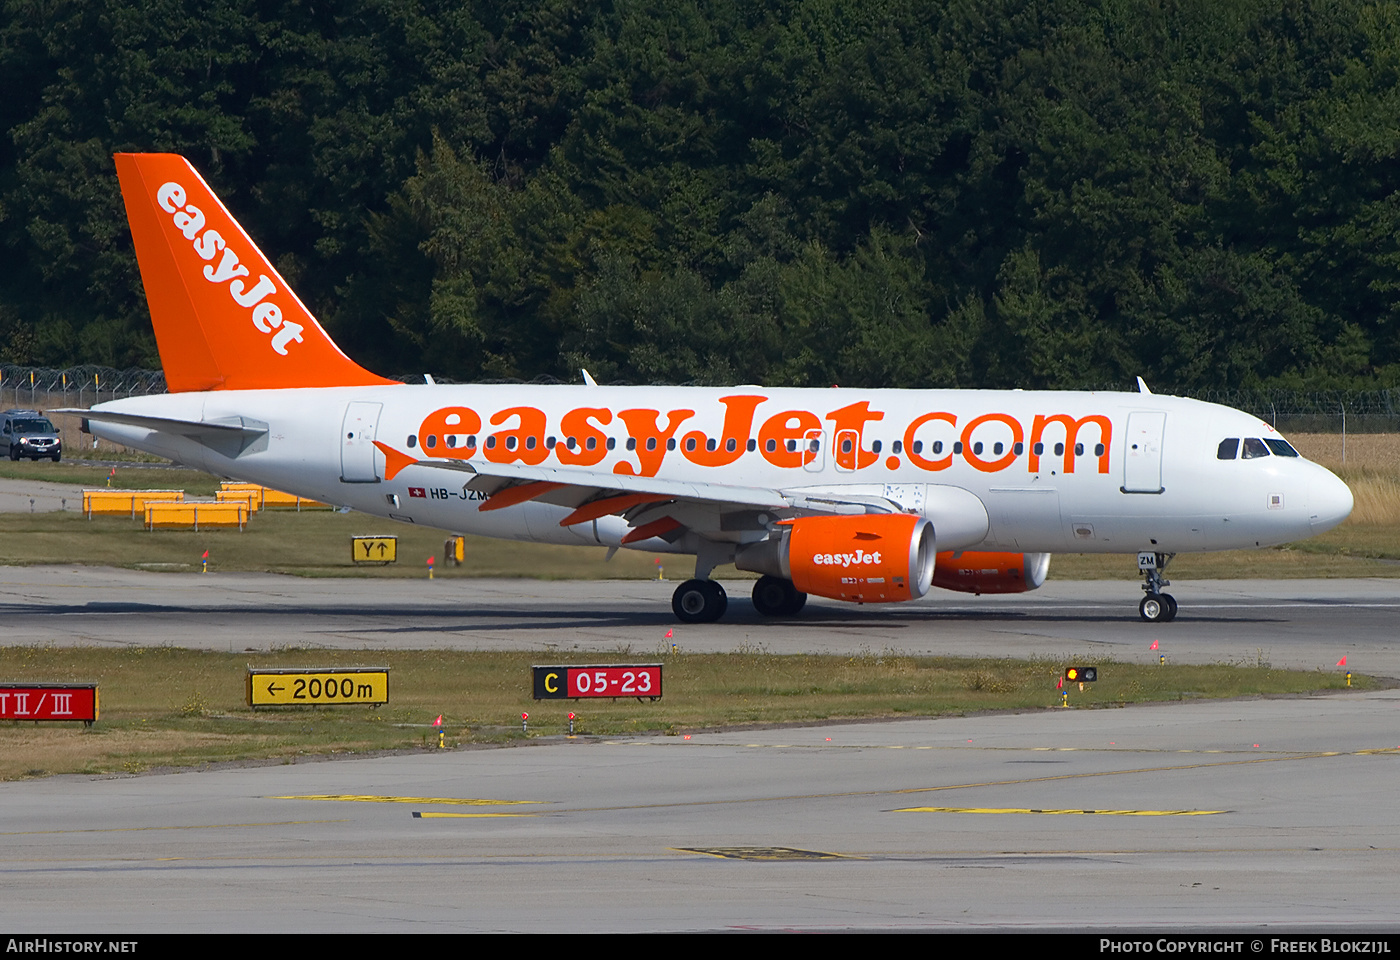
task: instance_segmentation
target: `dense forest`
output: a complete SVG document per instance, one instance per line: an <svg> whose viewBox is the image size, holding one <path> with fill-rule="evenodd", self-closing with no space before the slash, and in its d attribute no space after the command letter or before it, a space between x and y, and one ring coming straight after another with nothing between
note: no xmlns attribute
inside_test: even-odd
<svg viewBox="0 0 1400 960"><path fill-rule="evenodd" d="M1351 390L1400 384L1400 4L1346 0L831 0L764 3L600 0L2 0L0 53L0 363L158 365L111 155L118 151L180 151L194 163L349 354L384 375L424 371L459 380L576 376L583 365L601 381L932 387L1128 386L1139 373L1160 389L1274 386Z"/></svg>

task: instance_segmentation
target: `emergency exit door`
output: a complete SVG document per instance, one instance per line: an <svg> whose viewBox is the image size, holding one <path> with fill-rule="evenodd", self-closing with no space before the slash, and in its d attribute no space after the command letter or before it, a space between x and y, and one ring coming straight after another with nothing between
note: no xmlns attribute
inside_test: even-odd
<svg viewBox="0 0 1400 960"><path fill-rule="evenodd" d="M347 405L340 436L342 470L341 481L349 483L371 483L380 481L376 460L377 450L374 445L382 404L370 402L354 401Z"/></svg>

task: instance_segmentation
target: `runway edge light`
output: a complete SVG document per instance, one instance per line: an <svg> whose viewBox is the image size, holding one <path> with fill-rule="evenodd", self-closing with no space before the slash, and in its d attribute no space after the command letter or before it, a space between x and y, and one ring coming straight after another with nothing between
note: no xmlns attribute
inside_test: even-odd
<svg viewBox="0 0 1400 960"><path fill-rule="evenodd" d="M1082 683L1097 681L1097 666L1072 666L1066 668L1064 674L1065 680L1069 682Z"/></svg>

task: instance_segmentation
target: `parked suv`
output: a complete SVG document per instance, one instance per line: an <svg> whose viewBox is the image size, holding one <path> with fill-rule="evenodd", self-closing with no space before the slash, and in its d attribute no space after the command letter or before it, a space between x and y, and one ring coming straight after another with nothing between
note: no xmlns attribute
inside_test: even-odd
<svg viewBox="0 0 1400 960"><path fill-rule="evenodd" d="M0 438L7 446L11 461L26 457L36 460L44 456L56 462L61 459L62 445L60 436L51 422L36 410L10 409L0 415Z"/></svg>

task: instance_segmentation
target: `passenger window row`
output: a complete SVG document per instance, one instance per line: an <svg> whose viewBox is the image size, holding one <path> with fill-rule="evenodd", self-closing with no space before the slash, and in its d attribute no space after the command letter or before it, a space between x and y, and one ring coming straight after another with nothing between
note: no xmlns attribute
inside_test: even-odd
<svg viewBox="0 0 1400 960"><path fill-rule="evenodd" d="M1234 459L1235 453L1226 454L1226 444L1238 444L1238 440L1227 440L1220 445L1219 459ZM1282 456L1298 456L1283 440L1269 441L1269 444L1280 444L1290 452L1275 451ZM820 440L811 438L801 444L813 452L820 450ZM930 448L933 455L941 455L945 449L943 441L934 441ZM434 449L438 443L438 436L429 434L424 441L425 448ZM913 454L923 454L924 442L916 440L909 447ZM843 437L841 444L842 453L852 453L852 440ZM799 440L788 439L785 447L790 453L799 450ZM992 454L999 457L1006 447L1001 441L992 444ZM474 449L477 445L476 435L466 437L464 449ZM575 437L565 437L564 444L571 451L579 446ZM903 453L903 442L897 440L892 443L891 452L897 455ZM457 447L457 436L448 434L443 442L450 448ZM957 441L952 444L951 452L957 456L963 453L963 442ZM972 444L972 454L980 456L985 450L981 441ZM882 448L881 440L873 440L869 451L878 455ZM770 453L777 451L777 441L769 438L764 449ZM508 450L517 449L516 437L506 437L505 445ZM1053 448L1054 456L1064 456L1064 443L1055 443ZM1100 442L1094 446L1092 455L1102 457L1106 449ZM588 437L585 444L587 450L596 450L597 437ZM485 444L486 449L494 449L498 439L494 436L487 436ZM536 437L525 437L525 449L536 449ZM412 449L417 447L417 435L409 435L406 440L407 447ZM1045 454L1045 443L1036 442L1033 449L1037 456ZM544 442L546 449L553 449L559 441L551 435ZM1085 444L1076 442L1074 449L1075 456L1085 455ZM733 438L725 440L725 451L736 451L736 442ZM630 451L637 449L637 439L628 437L625 448ZM1024 451L1024 443L1017 442L1012 445L1014 454L1020 456ZM686 439L685 446L686 451L694 451L698 445L694 439ZM654 451L658 445L655 437L646 440L646 449ZM746 445L747 453L757 450L757 440L749 439ZM716 439L706 439L706 449L712 452L717 449ZM616 444L615 437L606 439L606 449L613 450ZM668 439L667 450L674 451L677 447L676 439ZM1245 458L1269 455L1267 450L1256 454L1246 453ZM1247 440L1246 444L1261 444L1259 440Z"/></svg>

